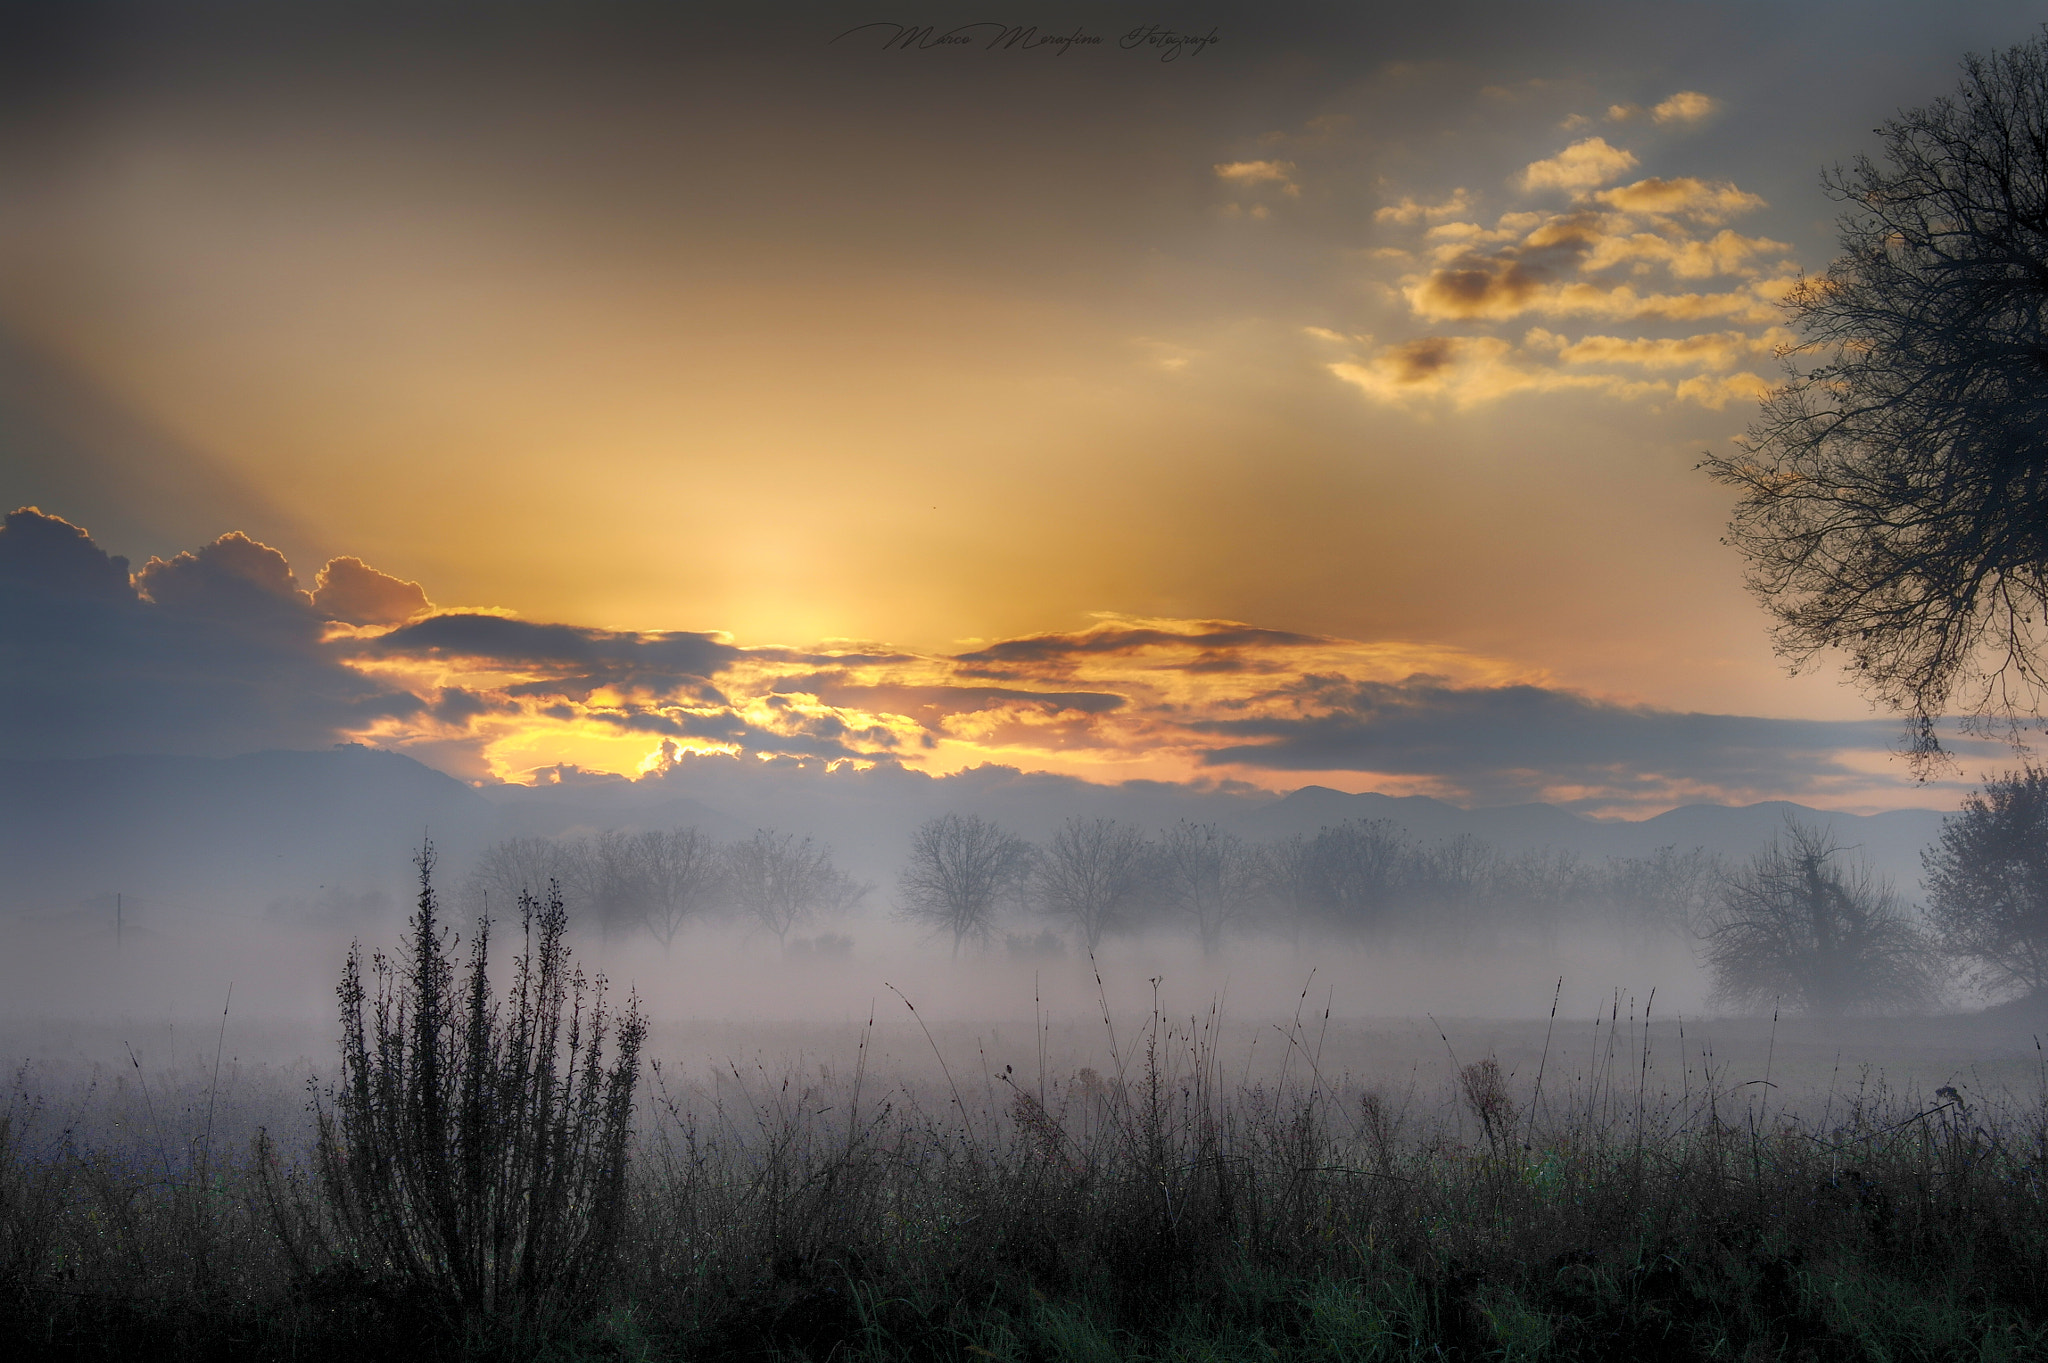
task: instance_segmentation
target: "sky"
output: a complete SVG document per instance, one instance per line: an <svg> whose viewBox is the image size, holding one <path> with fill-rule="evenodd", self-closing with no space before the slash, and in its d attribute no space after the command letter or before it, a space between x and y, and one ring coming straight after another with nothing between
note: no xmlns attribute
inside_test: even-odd
<svg viewBox="0 0 2048 1363"><path fill-rule="evenodd" d="M962 770L985 762L1078 776L1433 795L1472 806L1540 799L1612 816L1777 798L1851 810L1946 805L2005 749L1962 746L1963 769L1921 784L1892 752L1899 734L1831 665L1788 676L1723 535L1731 497L1695 467L1744 431L1789 339L1778 297L1836 252L1821 170L1876 149L1883 119L1954 89L1959 58L2031 38L2031 5L1046 5L991 11L861 6L5 4L0 19L0 502L21 508L0 531L0 756L49 757L374 743L474 781L534 781L565 765L632 775L715 758Z"/></svg>

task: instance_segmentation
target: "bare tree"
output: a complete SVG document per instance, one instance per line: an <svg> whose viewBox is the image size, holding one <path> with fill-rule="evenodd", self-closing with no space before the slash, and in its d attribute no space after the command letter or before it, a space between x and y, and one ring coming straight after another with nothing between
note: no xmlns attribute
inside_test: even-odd
<svg viewBox="0 0 2048 1363"><path fill-rule="evenodd" d="M1404 905L1410 912L1421 911L1416 925L1452 939L1467 937L1479 924L1481 910L1497 889L1502 878L1502 858L1495 848L1470 834L1460 834L1411 853L1405 874Z"/></svg>
<svg viewBox="0 0 2048 1363"><path fill-rule="evenodd" d="M481 912L488 906L495 906L498 913L509 913L524 894L545 900L551 884L569 885L573 895L578 874L576 847L546 837L515 837L493 844L481 856L464 883L464 897Z"/></svg>
<svg viewBox="0 0 2048 1363"><path fill-rule="evenodd" d="M705 914L718 900L724 889L728 862L715 841L694 827L639 834L637 852L646 889L643 923L667 952L676 934L688 922Z"/></svg>
<svg viewBox="0 0 2048 1363"><path fill-rule="evenodd" d="M1106 818L1087 820L1068 818L1052 839L1037 864L1036 892L1042 911L1074 929L1092 956L1105 933L1122 926L1136 910L1146 889L1150 852L1147 841L1137 828Z"/></svg>
<svg viewBox="0 0 2048 1363"><path fill-rule="evenodd" d="M1728 537L1749 559L1749 585L1775 617L1778 649L1798 667L1830 647L1843 649L1858 683L1909 722L1909 747L1923 772L1942 755L1935 722L1946 713L1963 713L1965 729L2018 736L2022 723L2041 720L2048 661L2048 269L2048 43L2041 37L1988 58L1967 57L1959 99L1941 98L1884 124L1884 166L1863 158L1822 178L1824 187L1845 208L1838 225L1843 252L1822 278L1802 280L1787 299L1802 341L1788 356L1788 383L1769 395L1740 452L1705 458L1701 467L1741 492Z"/></svg>
<svg viewBox="0 0 2048 1363"><path fill-rule="evenodd" d="M1939 842L1925 852L1930 918L1947 950L1969 962L1976 982L1989 992L2048 998L2048 770L2032 766L1986 783L1983 790L1966 798L1960 812L1945 819Z"/></svg>
<svg viewBox="0 0 2048 1363"><path fill-rule="evenodd" d="M1827 832L1788 819L1784 834L1723 882L1719 901L1706 914L1700 928L1718 997L1729 1003L1762 1007L1780 999L1797 1008L1825 1015L1929 1005L1936 997L1932 942L1906 915L1891 887L1858 868L1845 870L1836 863L1841 851Z"/></svg>
<svg viewBox="0 0 2048 1363"><path fill-rule="evenodd" d="M646 861L647 845L641 837L621 830L607 830L578 842L573 883L578 894L589 906L605 935L628 933L646 924L651 892Z"/></svg>
<svg viewBox="0 0 2048 1363"><path fill-rule="evenodd" d="M1622 922L1647 931L1692 931L1718 898L1720 886L1726 874L1718 856L1699 846L1681 853L1676 846L1664 846L1646 857L1610 859L1606 865L1602 896Z"/></svg>
<svg viewBox="0 0 2048 1363"><path fill-rule="evenodd" d="M1169 911L1194 930L1206 956L1217 954L1227 930L1244 918L1260 897L1266 877L1259 850L1212 824L1197 824L1184 819L1164 835L1159 845L1159 890Z"/></svg>
<svg viewBox="0 0 2048 1363"><path fill-rule="evenodd" d="M924 822L913 835L908 862L899 874L900 915L952 938L955 957L966 939L987 940L997 912L1005 902L1020 897L1030 878L1036 851L1032 845L979 816L948 813Z"/></svg>
<svg viewBox="0 0 2048 1363"><path fill-rule="evenodd" d="M815 846L812 839L763 829L730 846L726 854L727 894L741 914L776 937L778 945L786 948L789 932L820 915L849 911L869 892L870 886L859 884L834 867L829 849Z"/></svg>
<svg viewBox="0 0 2048 1363"><path fill-rule="evenodd" d="M1304 928L1317 921L1350 932L1382 924L1392 908L1412 852L1398 825L1383 819L1324 826L1312 835L1296 834L1264 848L1265 894L1297 946Z"/></svg>
<svg viewBox="0 0 2048 1363"><path fill-rule="evenodd" d="M1319 829L1309 847L1314 884L1325 913L1356 930L1383 924L1393 909L1397 893L1412 870L1414 852L1398 825L1389 819L1351 821Z"/></svg>

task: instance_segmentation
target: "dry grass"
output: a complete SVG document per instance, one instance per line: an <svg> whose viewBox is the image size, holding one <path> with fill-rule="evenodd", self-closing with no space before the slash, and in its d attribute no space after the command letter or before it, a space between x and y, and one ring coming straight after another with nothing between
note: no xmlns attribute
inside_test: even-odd
<svg viewBox="0 0 2048 1363"><path fill-rule="evenodd" d="M1240 1066L1216 1011L1180 1019L1156 1009L1135 1028L1104 1028L1101 1063L1027 1073L934 1043L923 1071L877 1073L864 1043L845 1067L734 1066L701 1084L658 1072L641 1120L618 1256L591 1296L595 1319L512 1341L452 1335L395 1282L339 1248L295 1271L279 1251L301 1212L265 1204L251 1164L185 1145L87 1148L15 1085L0 1205L9 1334L48 1356L418 1357L432 1339L442 1352L701 1358L2015 1358L2048 1356L2048 1086L1983 1092L1964 1082L1921 1100L1866 1076L1804 1103L1699 1049L1672 1054L1656 1030L1611 1015L1591 1064L1545 1047L1532 1067L1442 1041L1457 1086L1447 1102L1331 1072L1325 1019L1296 1015L1268 1033L1281 1052L1256 1079Z"/></svg>

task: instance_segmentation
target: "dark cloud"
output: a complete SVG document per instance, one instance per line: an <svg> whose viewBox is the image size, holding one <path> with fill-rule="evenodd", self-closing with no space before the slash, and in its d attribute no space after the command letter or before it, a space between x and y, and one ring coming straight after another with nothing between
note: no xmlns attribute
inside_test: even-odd
<svg viewBox="0 0 2048 1363"><path fill-rule="evenodd" d="M1193 730L1236 740L1206 753L1204 763L1294 771L1355 771L1443 778L1483 800L1525 798L1543 789L1579 785L1621 792L1684 780L1734 789L1808 790L1822 777L1849 773L1832 755L1846 751L1884 751L1895 734L1883 721L1808 721L1676 712L1601 702L1574 693L1527 685L1463 689L1420 678L1401 683L1354 682L1307 678L1298 690L1315 714L1197 721Z"/></svg>
<svg viewBox="0 0 2048 1363"><path fill-rule="evenodd" d="M724 697L708 680L743 656L742 650L705 633L671 632L630 633L530 622L497 615L457 612L434 615L354 646L372 656L460 659L516 671L545 674L505 688L507 696L561 697L582 701L601 688L661 698L687 698L704 703L723 703Z"/></svg>
<svg viewBox="0 0 2048 1363"><path fill-rule="evenodd" d="M334 557L318 574L313 599L314 607L327 617L358 625L383 625L396 624L426 613L433 607L420 584L380 572L352 556Z"/></svg>
<svg viewBox="0 0 2048 1363"><path fill-rule="evenodd" d="M1418 288L1416 301L1425 315L1448 317L1485 317L1518 311L1544 287L1548 275L1516 260L1466 260L1455 267L1433 271ZM1429 338L1402 348L1401 356L1411 382L1426 376L1452 359L1450 343L1443 338Z"/></svg>
<svg viewBox="0 0 2048 1363"><path fill-rule="evenodd" d="M729 710L703 714L680 710L589 710L586 718L626 731L733 744L750 753L833 760L857 757L868 761L882 758L899 742L897 735L883 726L854 726L834 715L805 714L792 709L782 697L769 696L766 703L781 711L784 723L780 729L762 729Z"/></svg>
<svg viewBox="0 0 2048 1363"><path fill-rule="evenodd" d="M1128 703L1124 696L1108 692L1086 691L1039 691L1000 687L890 684L866 685L825 673L778 679L773 688L774 694L812 694L829 703L902 713L966 714L1019 705L1037 707L1050 714L1065 710L1097 715L1120 709Z"/></svg>
<svg viewBox="0 0 2048 1363"><path fill-rule="evenodd" d="M349 669L322 644L323 624L278 552L239 535L227 535L195 552L151 561L137 577L142 594L129 587L124 560L104 554L81 528L33 510L21 510L0 525L0 754L12 757L75 757L129 753L232 754L260 749L323 746L382 717L413 715L423 709L420 699Z"/></svg>
<svg viewBox="0 0 2048 1363"><path fill-rule="evenodd" d="M459 726L467 723L470 719L493 713L502 713L514 708L483 694L457 687L443 688L430 711L434 718L444 723Z"/></svg>
<svg viewBox="0 0 2048 1363"><path fill-rule="evenodd" d="M312 596L301 590L282 552L232 531L196 551L179 553L169 560L153 558L135 575L136 586L153 604L181 614L229 618L283 611L313 619Z"/></svg>
<svg viewBox="0 0 2048 1363"><path fill-rule="evenodd" d="M127 558L106 555L82 529L30 506L8 514L0 525L0 586L123 601L134 600Z"/></svg>
<svg viewBox="0 0 2048 1363"><path fill-rule="evenodd" d="M1024 664L1051 662L1068 657L1132 653L1151 648L1196 648L1208 650L1247 647L1298 646L1322 642L1317 636L1231 625L1194 633L1181 633L1149 628L1105 629L1066 634L1048 634L1003 641L983 649L955 655L954 661L969 664L983 663Z"/></svg>

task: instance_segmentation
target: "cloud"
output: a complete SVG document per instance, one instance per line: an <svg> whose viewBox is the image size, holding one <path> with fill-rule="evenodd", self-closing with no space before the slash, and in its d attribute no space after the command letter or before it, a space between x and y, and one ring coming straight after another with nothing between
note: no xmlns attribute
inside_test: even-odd
<svg viewBox="0 0 2048 1363"><path fill-rule="evenodd" d="M312 597L300 589L284 554L239 532L229 532L196 551L182 552L169 560L152 557L135 576L136 586L152 604L181 613L231 617L259 611L282 610L312 614Z"/></svg>
<svg viewBox="0 0 2048 1363"><path fill-rule="evenodd" d="M1760 207L1763 201L1730 185L1682 179L1641 181L1594 197L1603 207L1579 207L1563 213L1513 212L1501 215L1492 227L1469 221L1447 221L1427 229L1433 268L1403 278L1400 292L1416 316L1428 320L1504 320L1526 314L1690 317L1723 316L1762 321L1774 319L1778 294L1760 298L1747 283L1713 296L1642 291L1633 284L1601 286L1596 277L1622 270L1636 276L1657 268L1676 281L1728 277L1754 282L1767 272L1759 262L1790 250L1784 243L1723 229L1704 237L1693 229L1714 225L1727 215Z"/></svg>
<svg viewBox="0 0 2048 1363"><path fill-rule="evenodd" d="M9 515L0 527L0 755L21 758L74 757L142 753L228 755L265 748L324 746L365 726L415 716L424 708L419 697L347 666L325 643L325 624L296 583L281 553L239 534L226 535L195 552L150 561L131 585L125 560L105 554L82 528L28 507Z"/></svg>
<svg viewBox="0 0 2048 1363"><path fill-rule="evenodd" d="M600 690L645 697L718 697L709 680L743 654L715 634L686 632L625 632L531 622L496 614L450 610L354 643L353 652L384 661L430 662L459 674L515 675L501 684L509 695L585 699Z"/></svg>
<svg viewBox="0 0 2048 1363"><path fill-rule="evenodd" d="M132 753L227 753L364 739L470 773L511 777L565 767L655 774L703 753L944 773L990 764L1111 781L1238 781L1285 789L1307 772L1347 772L1453 799L1560 798L1642 810L1694 798L1763 798L1842 784L1884 750L1891 728L1680 714L1590 698L1558 687L1538 669L1422 641L1354 640L1233 621L1100 617L1085 628L984 641L947 654L856 644L811 649L749 648L709 632L604 630L475 610L442 610L393 626L336 621L299 587L281 553L239 534L147 566L131 587L124 565L63 519L23 509L0 524L0 756L45 757ZM1489 386L1624 383L1612 375L1546 372L1528 358L1580 344L1545 335L1521 352L1494 338L1435 339L1392 349L1357 366L1376 383L1461 398ZM387 612L425 599L360 563L324 574L321 593L366 583Z"/></svg>
<svg viewBox="0 0 2048 1363"><path fill-rule="evenodd" d="M1707 181L1692 177L1661 178L1652 176L1634 183L1601 191L1592 196L1595 201L1624 212L1660 216L1684 216L1709 224L1718 224L1736 216L1766 207L1766 201L1726 181Z"/></svg>
<svg viewBox="0 0 2048 1363"><path fill-rule="evenodd" d="M1884 749L1896 734L1884 721L1827 722L1675 712L1608 702L1561 690L1529 685L1463 689L1420 679L1401 683L1366 682L1322 686L1304 694L1303 714L1217 719L1199 726L1227 741L1205 754L1206 765L1312 772L1351 771L1432 779L1483 804L1545 798L1626 800L1673 787L1704 785L1728 792L1812 791L1828 780L1853 774L1843 755Z"/></svg>
<svg viewBox="0 0 2048 1363"><path fill-rule="evenodd" d="M1574 341L1539 328L1528 332L1522 344L1533 350L1550 350L1568 364L1626 365L1648 369L1725 369L1757 355L1767 355L1794 338L1789 331L1777 327L1761 335L1738 331L1724 331L1669 338L1633 338L1593 335Z"/></svg>
<svg viewBox="0 0 2048 1363"><path fill-rule="evenodd" d="M1681 91L1658 103L1651 111L1654 121L1660 124L1690 124L1705 120L1720 109L1720 103L1707 95L1694 91Z"/></svg>
<svg viewBox="0 0 2048 1363"><path fill-rule="evenodd" d="M1265 629L1225 622L1174 622L1174 627L1150 627L1108 623L1081 633L1043 633L1005 641L954 656L954 662L975 665L998 664L1064 665L1079 657L1111 655L1132 656L1163 648L1195 651L1207 657L1223 656L1239 649L1300 646L1317 643L1320 637Z"/></svg>
<svg viewBox="0 0 2048 1363"><path fill-rule="evenodd" d="M1375 221L1409 224L1420 222L1436 222L1470 211L1471 200L1467 190L1458 187L1445 201L1434 204L1423 204L1406 195L1398 203L1380 207L1375 213Z"/></svg>
<svg viewBox="0 0 2048 1363"><path fill-rule="evenodd" d="M1559 190L1575 194L1607 182L1638 164L1634 153L1612 146L1598 136L1576 141L1555 156L1529 164L1519 176L1520 187L1528 191Z"/></svg>
<svg viewBox="0 0 2048 1363"><path fill-rule="evenodd" d="M1513 346L1497 337L1431 337L1388 347L1366 359L1329 364L1332 374L1380 401L1400 403L1445 397L1462 409L1522 392L1590 391L1624 399L1669 394L1670 386L1617 376L1571 373L1525 364Z"/></svg>
<svg viewBox="0 0 2048 1363"><path fill-rule="evenodd" d="M83 529L31 506L9 513L0 524L0 583L15 588L124 601L134 600L127 558L106 555Z"/></svg>
<svg viewBox="0 0 2048 1363"><path fill-rule="evenodd" d="M1756 402L1773 389L1776 384L1750 371L1724 376L1696 376L1678 384L1674 394L1677 398L1717 410L1725 408L1729 402Z"/></svg>
<svg viewBox="0 0 2048 1363"><path fill-rule="evenodd" d="M1248 188L1272 184L1288 195L1298 195L1299 188L1292 178L1295 167L1293 162L1268 160L1216 163L1213 168L1219 178L1234 185Z"/></svg>
<svg viewBox="0 0 2048 1363"><path fill-rule="evenodd" d="M382 573L353 556L332 558L318 573L312 599L315 608L329 618L357 625L394 625L430 611L433 607L420 584Z"/></svg>
<svg viewBox="0 0 2048 1363"><path fill-rule="evenodd" d="M1687 330L1677 335L1565 337L1541 326L1528 330L1519 348L1502 336L1426 334L1326 365L1333 375L1376 401L1405 404L1444 399L1462 408L1519 394L1580 392L1628 400L1689 402L1718 409L1765 386L1752 374L1722 373L1783 344L1782 299L1792 284L1787 243L1734 231L1727 220L1766 207L1763 199L1729 182L1693 177L1651 177L1596 190L1636 163L1633 154L1592 136L1528 167L1519 179L1527 192L1566 190L1575 201L1564 211L1510 210L1488 224L1456 215L1462 194L1437 206L1407 198L1377 211L1379 221L1423 228L1420 251L1381 250L1373 256L1411 266L1391 286L1415 320L1433 329L1446 322L1482 327L1528 318L1555 324L1576 318ZM1341 343L1343 332L1309 329L1321 339ZM1644 379L1643 371L1672 372L1671 381ZM1618 105L1610 116L1633 115Z"/></svg>

